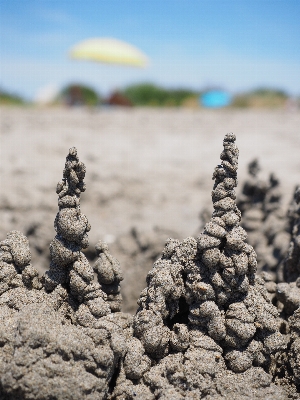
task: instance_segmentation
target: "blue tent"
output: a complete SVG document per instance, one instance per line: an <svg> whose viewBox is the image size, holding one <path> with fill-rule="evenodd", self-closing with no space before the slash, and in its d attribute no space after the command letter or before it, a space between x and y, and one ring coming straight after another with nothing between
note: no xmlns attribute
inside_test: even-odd
<svg viewBox="0 0 300 400"><path fill-rule="evenodd" d="M213 108L217 108L224 107L230 105L232 100L230 94L224 91L218 90L213 90L205 92L201 95L199 100L200 100L202 106L204 107Z"/></svg>

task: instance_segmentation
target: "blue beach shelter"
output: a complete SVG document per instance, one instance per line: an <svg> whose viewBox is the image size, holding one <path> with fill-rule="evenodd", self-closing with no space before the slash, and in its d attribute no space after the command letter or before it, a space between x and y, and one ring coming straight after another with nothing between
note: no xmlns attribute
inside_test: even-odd
<svg viewBox="0 0 300 400"><path fill-rule="evenodd" d="M224 107L230 105L232 100L230 94L224 91L220 90L211 90L204 93L200 96L200 102L203 107L212 108L219 108Z"/></svg>

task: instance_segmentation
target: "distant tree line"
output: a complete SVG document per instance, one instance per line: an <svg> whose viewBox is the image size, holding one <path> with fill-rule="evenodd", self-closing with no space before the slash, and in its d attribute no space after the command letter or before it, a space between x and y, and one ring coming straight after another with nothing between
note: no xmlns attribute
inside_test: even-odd
<svg viewBox="0 0 300 400"><path fill-rule="evenodd" d="M92 106L103 103L110 104L110 98L117 98L127 99L129 104L133 106L154 106L158 107L177 106L181 106L186 99L193 98L198 99L200 92L198 92L186 89L168 89L149 83L143 83L141 84L131 85L113 94L107 99L103 99L96 91L89 87L83 85L75 84L69 85L62 90L59 95L57 101L70 105L83 105Z"/></svg>
<svg viewBox="0 0 300 400"><path fill-rule="evenodd" d="M0 105L21 105L26 103L26 102L22 97L8 92L1 89L0 90Z"/></svg>
<svg viewBox="0 0 300 400"><path fill-rule="evenodd" d="M260 88L255 90L245 93L235 95L233 98L232 106L242 108L254 108L267 107L272 108L283 107L286 103L286 102L289 97L285 92L281 90L273 89Z"/></svg>
<svg viewBox="0 0 300 400"><path fill-rule="evenodd" d="M194 98L198 99L200 92L195 91L187 89L168 89L149 83L143 83L129 86L122 91L122 94L128 98L134 105L139 106L156 106L160 107L171 106L181 106L187 99Z"/></svg>
<svg viewBox="0 0 300 400"><path fill-rule="evenodd" d="M95 106L102 102L101 96L92 88L84 85L78 84L72 84L63 88L55 102L62 103L72 106L78 105Z"/></svg>
<svg viewBox="0 0 300 400"><path fill-rule="evenodd" d="M202 93L199 91L182 88L175 89L167 88L150 83L142 83L128 86L112 94L109 98L105 99L95 90L91 87L81 84L72 84L68 85L62 89L56 99L53 99L52 104L56 104L95 106L102 104L110 104L155 107L178 107L182 106L193 107L200 107L199 97ZM287 93L281 90L266 88L261 88L250 91L233 95L230 107L239 108L278 108L286 106L289 97ZM20 105L29 103L20 97L0 89L0 104L11 104ZM300 97L294 100L297 107L300 108Z"/></svg>

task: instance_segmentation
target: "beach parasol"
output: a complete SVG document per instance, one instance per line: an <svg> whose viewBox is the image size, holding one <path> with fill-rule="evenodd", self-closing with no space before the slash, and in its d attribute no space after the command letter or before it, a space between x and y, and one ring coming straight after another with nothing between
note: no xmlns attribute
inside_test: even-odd
<svg viewBox="0 0 300 400"><path fill-rule="evenodd" d="M202 105L202 106L210 108L216 108L225 107L231 104L232 99L231 98L230 94L222 90L209 90L211 91L207 91L200 96L200 101Z"/></svg>
<svg viewBox="0 0 300 400"><path fill-rule="evenodd" d="M105 63L118 64L126 66L140 67L141 68L146 67L148 63L148 59L141 51L131 44L112 38L91 38L78 43L70 49L69 54L71 58L76 59L88 60Z"/></svg>

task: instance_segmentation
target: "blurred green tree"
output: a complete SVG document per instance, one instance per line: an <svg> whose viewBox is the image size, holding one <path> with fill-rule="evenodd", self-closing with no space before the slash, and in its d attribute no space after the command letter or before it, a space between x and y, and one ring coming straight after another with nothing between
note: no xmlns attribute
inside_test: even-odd
<svg viewBox="0 0 300 400"><path fill-rule="evenodd" d="M255 108L264 108L262 107L271 108L276 108L285 106L288 96L284 91L277 89L259 88L252 91L234 96L232 104L233 107L246 108L250 107Z"/></svg>
<svg viewBox="0 0 300 400"><path fill-rule="evenodd" d="M26 102L23 98L19 96L8 92L0 89L0 105L22 105L26 104Z"/></svg>
<svg viewBox="0 0 300 400"><path fill-rule="evenodd" d="M151 83L143 83L141 84L137 84L126 87L122 92L134 105L139 106L156 106L160 107L167 106L181 106L186 99L193 97L197 98L199 95L199 93L188 89L168 89L155 85Z"/></svg>
<svg viewBox="0 0 300 400"><path fill-rule="evenodd" d="M95 106L101 103L101 98L97 92L93 89L87 86L80 84L71 84L63 88L58 97L58 102L63 102L68 105L75 106L73 105L78 105Z"/></svg>

